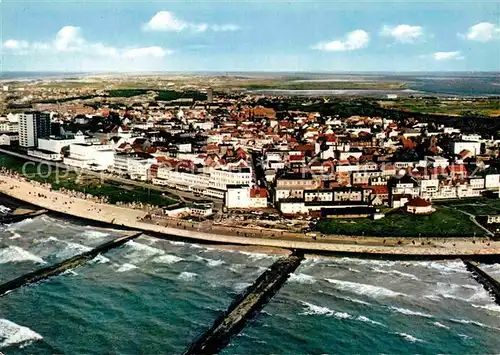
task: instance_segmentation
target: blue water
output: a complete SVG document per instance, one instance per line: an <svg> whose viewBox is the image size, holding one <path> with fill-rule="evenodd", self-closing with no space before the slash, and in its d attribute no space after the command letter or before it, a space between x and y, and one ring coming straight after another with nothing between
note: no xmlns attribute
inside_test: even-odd
<svg viewBox="0 0 500 355"><path fill-rule="evenodd" d="M0 298L0 352L11 354L83 353L88 354L163 354L182 353L194 338L213 322L239 292L245 288L278 257L274 256L215 250L190 244L141 237L97 258L83 266L41 283L16 290ZM500 307L496 306L489 295L473 280L460 262L399 262L333 259L307 259L260 315L224 350L224 354L359 353L492 353L500 349ZM0 228L0 282L79 253L122 234L122 231L94 228L44 216ZM495 277L500 277L500 264L486 267Z"/></svg>

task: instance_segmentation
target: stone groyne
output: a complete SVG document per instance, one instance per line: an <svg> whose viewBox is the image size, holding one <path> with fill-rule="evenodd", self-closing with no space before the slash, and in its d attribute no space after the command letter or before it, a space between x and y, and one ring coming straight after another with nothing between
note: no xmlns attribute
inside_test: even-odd
<svg viewBox="0 0 500 355"><path fill-rule="evenodd" d="M468 271L470 271L474 279L484 287L486 291L488 291L498 305L500 305L500 282L496 280L472 262L468 260L463 260Z"/></svg>
<svg viewBox="0 0 500 355"><path fill-rule="evenodd" d="M242 233L235 235L219 234L202 230L181 229L149 222L143 220L146 215L144 211L107 204L70 196L32 183L23 179L18 179L8 176L0 176L0 192L17 199L51 211L87 220L131 229L160 234L166 237L171 236L179 237L193 242L216 243L281 248L308 251L308 253L332 253L361 255L366 254L383 257L394 257L401 256L434 258L483 256L495 259L500 253L500 241L491 241L486 244L474 243L466 239L454 240L453 244L447 243L442 239L433 241L431 245L408 244L395 246L386 246L382 242L368 245L356 242L362 239L358 237L340 237L334 242L319 238L314 240L303 235L287 233L286 238L261 236L243 236ZM381 241L385 238L377 238Z"/></svg>
<svg viewBox="0 0 500 355"><path fill-rule="evenodd" d="M232 302L226 311L215 320L212 326L197 339L184 354L188 355L207 354L217 354L229 344L231 337L239 333L245 326L248 320L252 319L276 293L286 281L291 273L295 271L303 259L303 255L295 252L291 255L277 260L273 265L257 278L257 280Z"/></svg>

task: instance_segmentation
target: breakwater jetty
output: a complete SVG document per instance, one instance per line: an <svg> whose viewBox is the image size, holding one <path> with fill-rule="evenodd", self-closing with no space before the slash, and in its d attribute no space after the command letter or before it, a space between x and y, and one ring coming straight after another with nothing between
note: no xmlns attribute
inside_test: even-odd
<svg viewBox="0 0 500 355"><path fill-rule="evenodd" d="M196 340L192 344L185 354L214 354L218 353L229 344L230 338L234 335L238 334L245 326L248 320L252 319L276 293L286 281L291 273L295 271L305 257L300 253L294 252L292 255L278 259L273 265L257 278L257 280L233 301L225 312L216 319L211 327Z"/></svg>
<svg viewBox="0 0 500 355"><path fill-rule="evenodd" d="M26 219L35 217L48 213L48 210L42 209L44 210L39 210L21 214L16 215L16 214L9 215L4 217L0 218L0 224L7 224L19 222Z"/></svg>
<svg viewBox="0 0 500 355"><path fill-rule="evenodd" d="M468 260L463 260L464 263L468 271L470 271L474 279L484 287L494 298L496 303L500 306L500 282L496 280L480 268L474 263Z"/></svg>
<svg viewBox="0 0 500 355"><path fill-rule="evenodd" d="M131 240L135 239L142 234L142 232L120 237L105 243L91 250L50 266L39 269L24 275L0 285L0 296L2 296L9 292L26 285L34 283L62 273L63 272L76 267L95 258L99 254L104 253L120 246Z"/></svg>

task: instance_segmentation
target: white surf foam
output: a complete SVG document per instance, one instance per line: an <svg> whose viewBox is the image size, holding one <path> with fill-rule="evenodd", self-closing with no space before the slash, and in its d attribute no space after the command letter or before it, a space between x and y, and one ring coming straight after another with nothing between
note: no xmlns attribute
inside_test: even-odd
<svg viewBox="0 0 500 355"><path fill-rule="evenodd" d="M313 276L301 273L292 273L289 278L289 282L303 284L312 284L316 282L316 280Z"/></svg>
<svg viewBox="0 0 500 355"><path fill-rule="evenodd" d="M409 334L405 333L396 332L395 334L399 335L400 336L409 342L413 343L418 342L422 342L424 341L420 339L413 336Z"/></svg>
<svg viewBox="0 0 500 355"><path fill-rule="evenodd" d="M175 245L182 246L187 244L187 243L179 241L174 241L168 240L168 244L169 243L173 245Z"/></svg>
<svg viewBox="0 0 500 355"><path fill-rule="evenodd" d="M27 327L21 326L17 324L6 319L0 319L0 348L10 347L15 345L19 345L23 347L30 344L35 341L43 339L41 335L35 332Z"/></svg>
<svg viewBox="0 0 500 355"><path fill-rule="evenodd" d="M405 294L399 293L383 287L366 284L352 282L340 280L332 279L324 279L328 282L335 285L335 288L344 291L355 293L359 295L363 295L373 297L375 298L380 297L389 297L406 296Z"/></svg>
<svg viewBox="0 0 500 355"><path fill-rule="evenodd" d="M380 326L387 327L384 324L373 320L365 316L358 316L356 319L356 320Z"/></svg>
<svg viewBox="0 0 500 355"><path fill-rule="evenodd" d="M102 231L90 229L88 229L84 231L83 236L87 237L91 239L96 239L103 238L109 236L109 233L104 232Z"/></svg>
<svg viewBox="0 0 500 355"><path fill-rule="evenodd" d="M467 324L471 324L480 327L489 329L498 330L500 331L500 328L495 327L487 325L483 323L476 321L464 319L451 319L449 320L456 323Z"/></svg>
<svg viewBox="0 0 500 355"><path fill-rule="evenodd" d="M215 260L213 259L196 256L196 258L198 261L202 261L209 265L207 266L214 267L219 266L225 263L224 261L219 259Z"/></svg>
<svg viewBox="0 0 500 355"><path fill-rule="evenodd" d="M198 275L196 273L188 272L181 272L183 273L179 274L178 278L185 281L193 281Z"/></svg>
<svg viewBox="0 0 500 355"><path fill-rule="evenodd" d="M168 254L164 254L166 255L161 255L154 258L153 261L153 262L157 263L166 264L173 264L185 260L182 258L174 255Z"/></svg>
<svg viewBox="0 0 500 355"><path fill-rule="evenodd" d="M126 272L131 270L139 268L136 265L128 263L124 263L115 271L120 272Z"/></svg>
<svg viewBox="0 0 500 355"><path fill-rule="evenodd" d="M66 259L85 252L92 250L92 248L86 246L78 243L59 240L67 245L65 247L63 250L57 252L56 255L59 258Z"/></svg>
<svg viewBox="0 0 500 355"><path fill-rule="evenodd" d="M347 313L343 312L337 312L330 309L326 307L318 306L307 302L301 301L301 302L305 307L305 308L304 312L299 313L302 315L322 315L330 317L334 317L338 319L349 319L353 318L353 316Z"/></svg>
<svg viewBox="0 0 500 355"><path fill-rule="evenodd" d="M495 304L480 305L474 304L470 304L473 306L471 307L484 309L486 310L496 312L500 312L500 306Z"/></svg>
<svg viewBox="0 0 500 355"><path fill-rule="evenodd" d="M446 329L450 329L451 328L441 323L436 321L437 322L433 322L434 325L438 327Z"/></svg>
<svg viewBox="0 0 500 355"><path fill-rule="evenodd" d="M14 262L31 261L40 264L46 264L46 261L36 255L29 252L17 246L7 246L9 247L0 249L0 264L10 263Z"/></svg>
<svg viewBox="0 0 500 355"><path fill-rule="evenodd" d="M423 261L421 262L417 262L417 265L432 269L437 271L441 274L457 274L455 273L469 274L462 261L449 261L445 262L433 261L427 262Z"/></svg>
<svg viewBox="0 0 500 355"><path fill-rule="evenodd" d="M128 242L124 244L132 250L126 253L124 257L130 260L135 263L141 263L155 256L164 255L165 251L151 246L133 241L128 241Z"/></svg>
<svg viewBox="0 0 500 355"><path fill-rule="evenodd" d="M419 316L429 318L433 318L433 316L432 315L421 312L415 311L409 309L396 307L395 306L391 306L388 308L398 313L400 313L406 315L415 316Z"/></svg>
<svg viewBox="0 0 500 355"><path fill-rule="evenodd" d="M110 262L110 259L100 254L99 254L90 261L93 263L95 263L102 264Z"/></svg>

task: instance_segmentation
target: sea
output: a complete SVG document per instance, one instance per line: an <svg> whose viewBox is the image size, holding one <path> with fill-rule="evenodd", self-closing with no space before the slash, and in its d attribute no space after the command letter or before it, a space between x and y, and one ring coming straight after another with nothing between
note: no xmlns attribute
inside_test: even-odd
<svg viewBox="0 0 500 355"><path fill-rule="evenodd" d="M201 332L211 325L214 319L279 256L217 249L199 245L142 236L79 267L42 282L12 291L0 298L0 354L181 354ZM347 258L312 258L307 258L260 314L223 350L223 354L403 354L410 353L429 354L446 353L451 354L498 353L500 346L500 308L486 291L471 276L460 261L396 261ZM98 228L77 222L45 215L0 227L0 283L83 252L125 233L119 230ZM500 264L484 265L485 270L500 280Z"/></svg>

